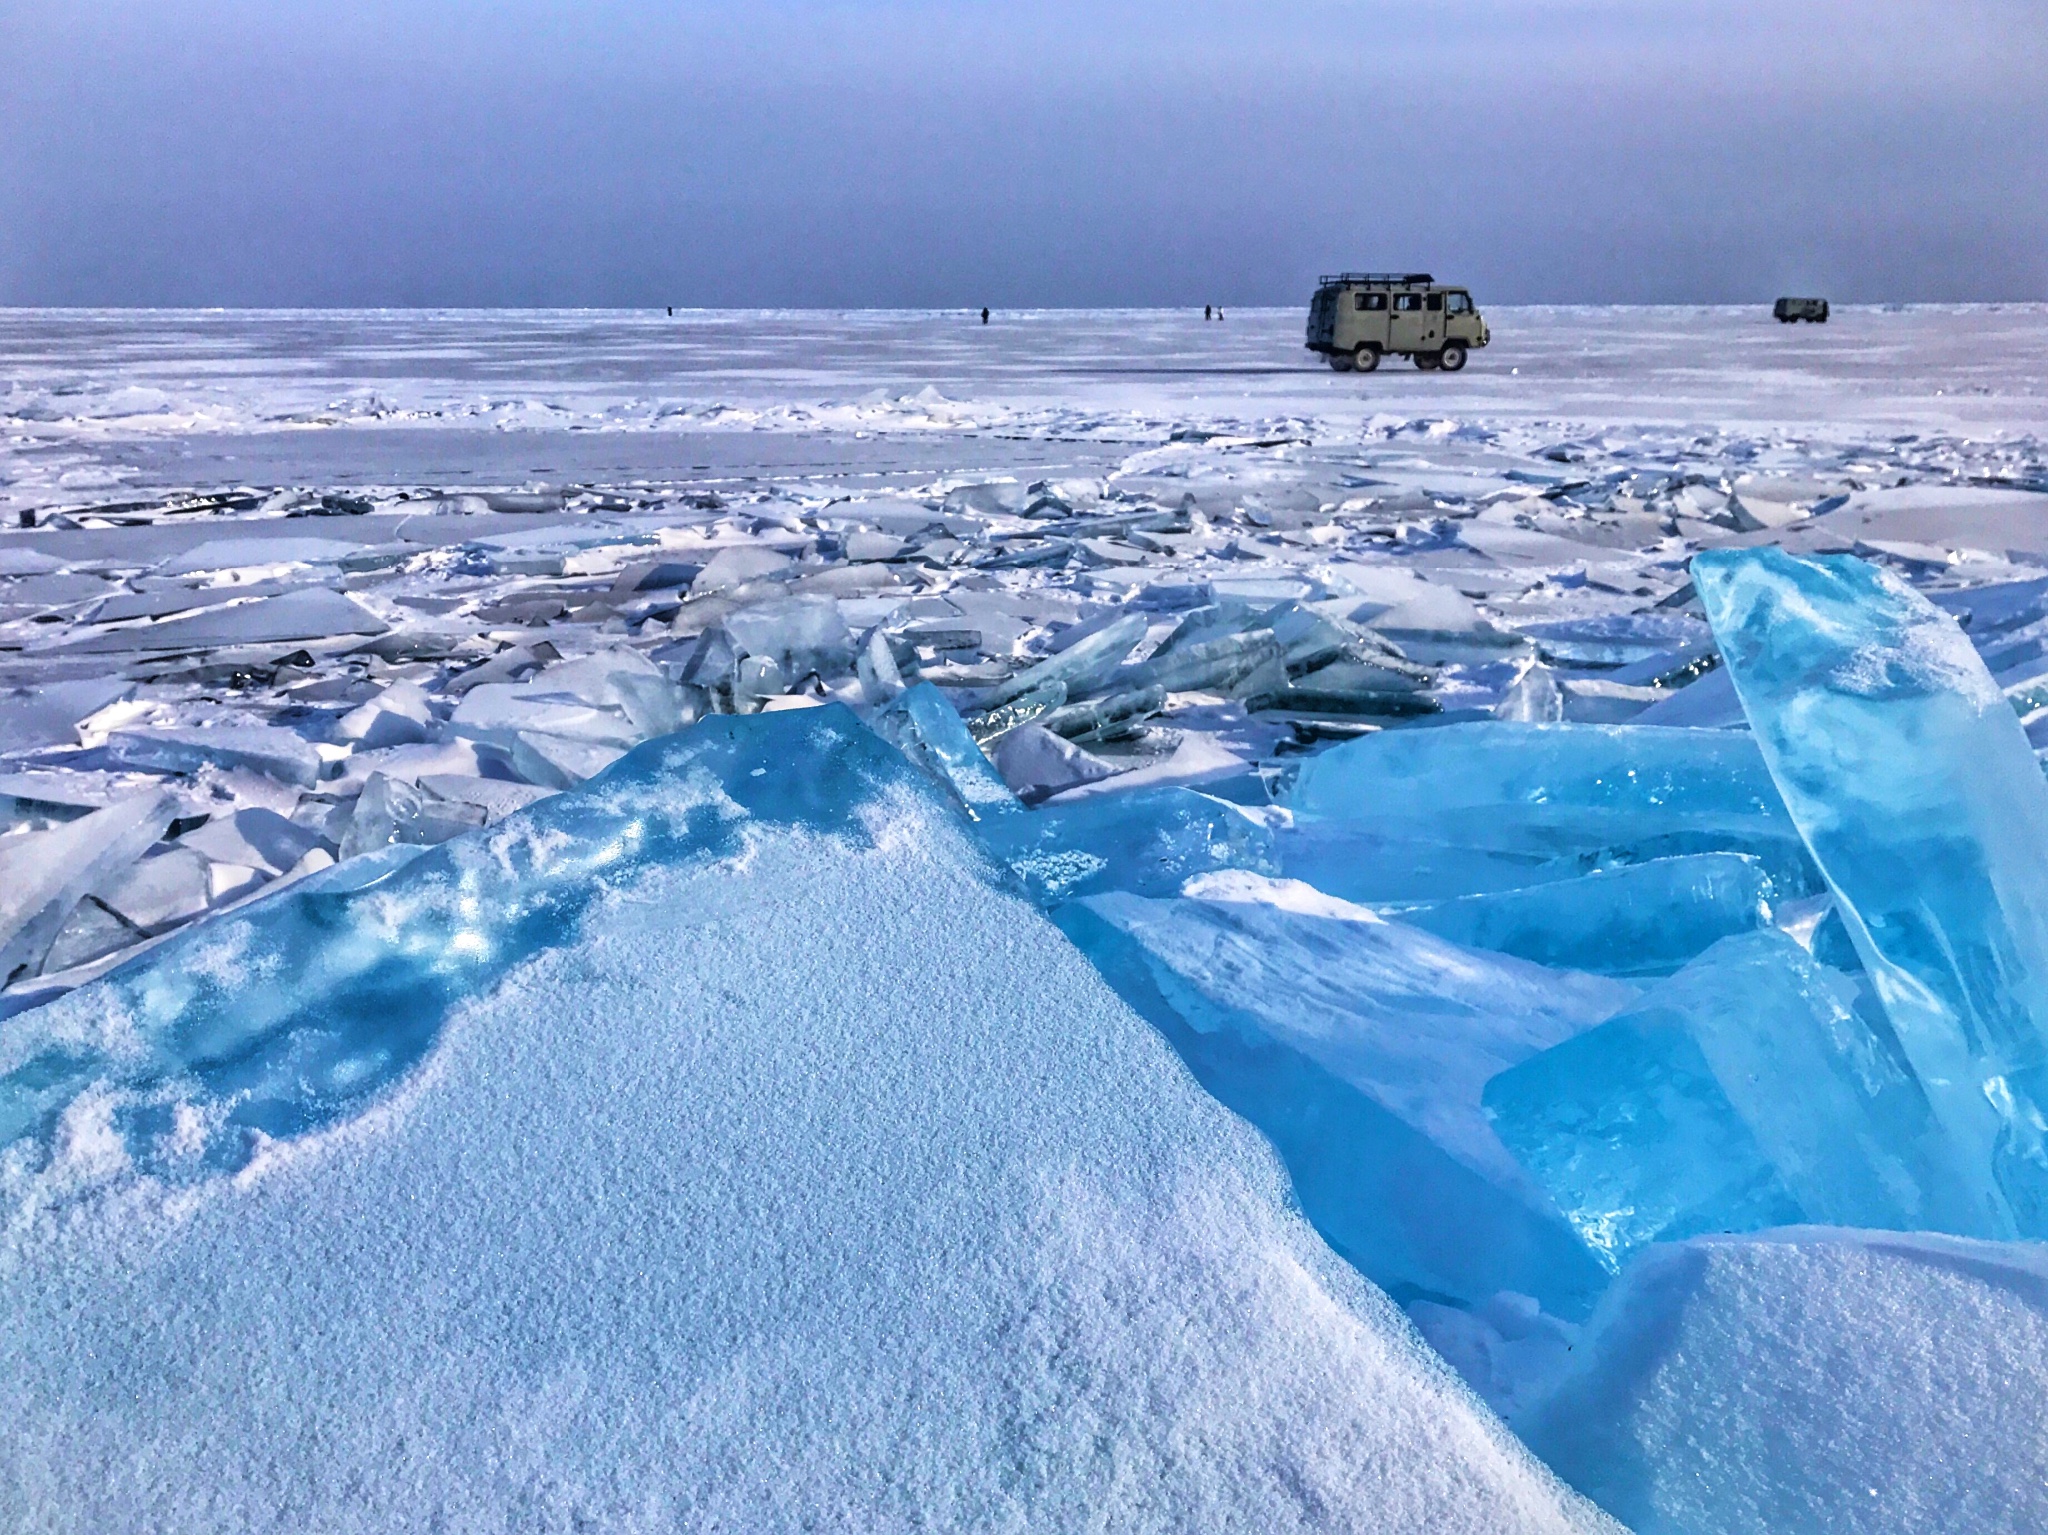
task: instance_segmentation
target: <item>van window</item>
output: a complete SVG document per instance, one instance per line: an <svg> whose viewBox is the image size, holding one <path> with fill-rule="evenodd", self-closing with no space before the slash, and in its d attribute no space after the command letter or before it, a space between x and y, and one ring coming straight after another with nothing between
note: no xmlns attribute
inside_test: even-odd
<svg viewBox="0 0 2048 1535"><path fill-rule="evenodd" d="M1441 311L1444 306L1444 296L1440 294L1429 294L1426 299L1426 308L1431 312Z"/></svg>
<svg viewBox="0 0 2048 1535"><path fill-rule="evenodd" d="M1445 308L1449 312L1454 314L1471 312L1472 304L1468 295L1463 293L1452 293L1446 296Z"/></svg>
<svg viewBox="0 0 2048 1535"><path fill-rule="evenodd" d="M1421 295L1410 293L1403 293L1395 296L1394 309L1399 312L1408 312L1419 311L1422 306Z"/></svg>
<svg viewBox="0 0 2048 1535"><path fill-rule="evenodd" d="M1358 292L1356 296L1356 310L1361 311L1384 311L1387 306L1387 294L1378 292Z"/></svg>

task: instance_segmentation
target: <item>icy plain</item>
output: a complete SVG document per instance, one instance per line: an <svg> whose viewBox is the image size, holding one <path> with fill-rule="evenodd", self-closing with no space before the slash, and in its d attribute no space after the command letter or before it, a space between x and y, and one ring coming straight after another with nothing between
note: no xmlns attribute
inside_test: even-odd
<svg viewBox="0 0 2048 1535"><path fill-rule="evenodd" d="M2040 1255L2042 1234L2037 938L2048 783L2048 307L1838 309L1827 328L1776 326L1764 310L1503 310L1466 373L1331 374L1300 348L1300 314L620 314L0 313L0 1302L9 1426L0 1495L48 1529L449 1527L1598 1528L1603 1518L1528 1454L1640 1529L1936 1529L1959 1498L1977 1529L2030 1528L2048 1516L2034 1396ZM1982 1455L1970 1423L2011 1420L2003 1458Z"/></svg>

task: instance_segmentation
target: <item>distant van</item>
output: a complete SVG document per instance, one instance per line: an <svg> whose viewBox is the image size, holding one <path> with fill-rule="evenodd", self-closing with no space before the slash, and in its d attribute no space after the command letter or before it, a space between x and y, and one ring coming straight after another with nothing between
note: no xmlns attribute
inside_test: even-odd
<svg viewBox="0 0 2048 1535"><path fill-rule="evenodd" d="M1792 323L1800 321L1815 323L1825 323L1829 317L1829 302L1823 298L1779 297L1773 308L1774 317L1781 323Z"/></svg>
<svg viewBox="0 0 2048 1535"><path fill-rule="evenodd" d="M1470 349L1487 346L1491 333L1465 288L1437 285L1429 273L1343 273L1322 277L1310 307L1305 346L1323 355L1336 371L1373 371L1386 354L1410 357L1418 368L1456 372L1464 367Z"/></svg>

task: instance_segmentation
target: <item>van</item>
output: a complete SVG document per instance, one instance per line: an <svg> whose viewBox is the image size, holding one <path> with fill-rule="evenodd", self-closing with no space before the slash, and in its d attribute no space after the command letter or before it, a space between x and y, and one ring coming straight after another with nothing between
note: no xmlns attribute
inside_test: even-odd
<svg viewBox="0 0 2048 1535"><path fill-rule="evenodd" d="M1457 372L1464 367L1470 350L1489 344L1490 331L1465 288L1437 284L1428 273L1343 273L1321 277L1310 306L1306 347L1323 355L1335 371L1373 371L1388 354L1411 358L1419 369Z"/></svg>

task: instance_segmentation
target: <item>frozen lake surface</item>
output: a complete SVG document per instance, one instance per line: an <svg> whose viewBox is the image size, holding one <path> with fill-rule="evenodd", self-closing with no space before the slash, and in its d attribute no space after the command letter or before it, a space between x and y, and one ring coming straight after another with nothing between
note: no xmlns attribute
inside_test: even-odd
<svg viewBox="0 0 2048 1535"><path fill-rule="evenodd" d="M1643 1529L1935 1529L1961 1499L1983 1529L2048 1517L2031 1364L2002 1375L2002 1340L2047 1328L2048 1147L2028 1139L2048 1052L2048 928L2032 833L2048 813L2048 305L1837 308L1826 326L1779 326L1764 308L1501 308L1466 370L1335 374L1302 348L1299 310L1018 312L0 312L0 1291L11 1437L0 1495L55 1530L188 1524L501 1527L516 1510L625 1528L720 1517L742 1526L1133 1526L1599 1528L1597 1505ZM1820 1369L1856 1404L1837 1443ZM1996 1417L2008 1456L1956 1429Z"/></svg>

